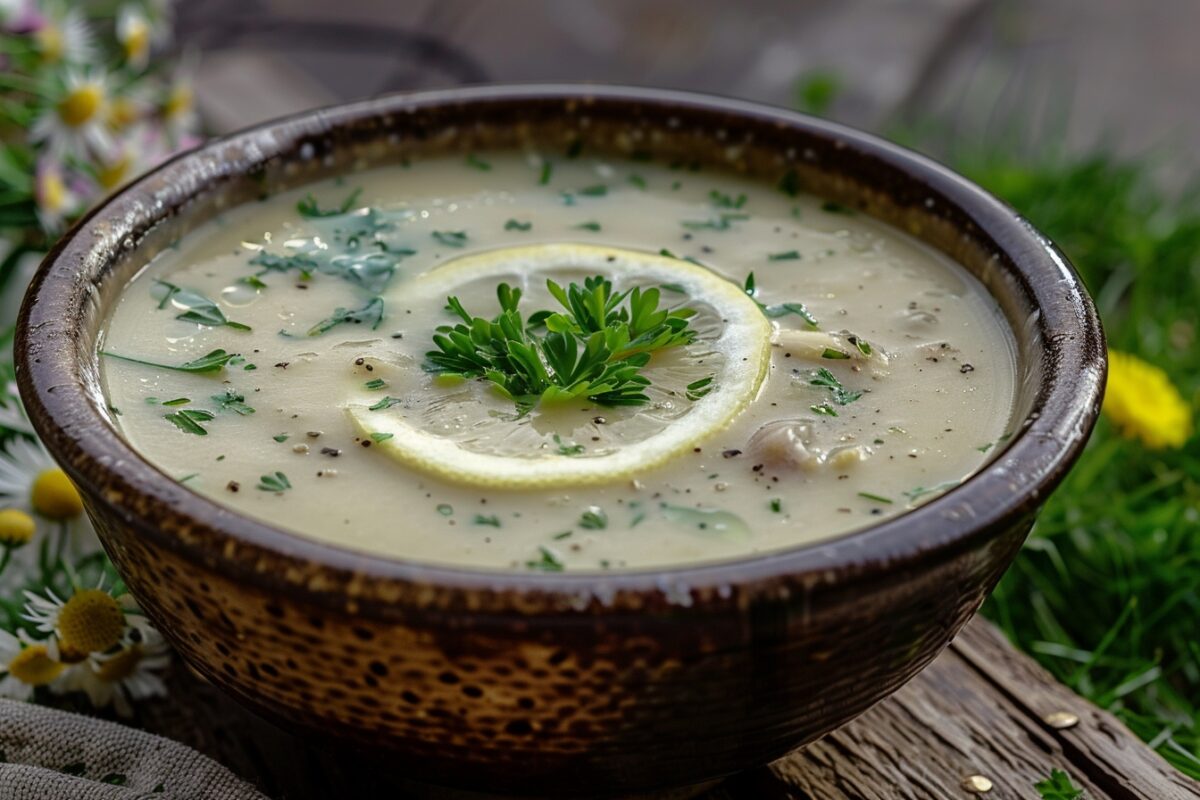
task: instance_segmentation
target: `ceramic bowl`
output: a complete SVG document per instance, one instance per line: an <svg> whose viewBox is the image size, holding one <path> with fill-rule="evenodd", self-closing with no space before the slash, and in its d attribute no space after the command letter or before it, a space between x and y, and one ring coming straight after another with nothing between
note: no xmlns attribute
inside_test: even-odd
<svg viewBox="0 0 1200 800"><path fill-rule="evenodd" d="M16 342L18 381L35 427L80 490L105 547L139 603L189 665L242 702L287 726L390 752L390 764L419 781L498 793L612 795L696 784L775 759L845 723L902 685L939 653L977 609L1017 553L1039 508L1081 451L1097 416L1105 374L1105 347L1094 307L1064 256L1013 210L936 162L870 135L804 115L743 102L669 91L587 86L519 86L402 94L306 113L225 137L173 160L109 198L63 238L39 270L22 308ZM552 575L468 570L376 557L309 540L243 516L189 490L141 458L118 434L99 391L97 329L129 279L157 252L223 209L337 173L433 154L529 146L556 153L581 146L588 155L641 156L732 171L829 198L905 230L967 266L994 295L1016 334L1020 372L1014 435L988 466L959 487L901 517L822 543L728 562L604 575Z"/></svg>

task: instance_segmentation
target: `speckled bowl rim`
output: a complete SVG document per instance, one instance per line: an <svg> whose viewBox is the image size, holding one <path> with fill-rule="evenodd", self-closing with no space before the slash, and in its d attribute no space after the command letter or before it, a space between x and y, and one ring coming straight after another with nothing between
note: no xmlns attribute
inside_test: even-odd
<svg viewBox="0 0 1200 800"><path fill-rule="evenodd" d="M419 590L423 607L481 606L468 597L483 591L492 599L485 607L580 608L580 597L601 598L604 606L642 608L649 596L689 604L694 590L707 588L736 603L733 595L867 580L942 560L985 544L1011 521L1036 510L1081 452L1098 414L1106 373L1105 344L1097 314L1076 273L1057 248L1014 210L949 169L910 150L843 125L760 104L688 92L617 86L541 84L475 87L397 94L299 114L226 136L174 158L109 198L75 225L55 246L33 280L19 315L15 346L18 382L33 423L54 456L92 501L107 502L105 489L120 484L123 499L132 491L151 511L135 514L122 499L109 509L144 535L188 558L247 576L258 585L292 587L318 601L354 588L365 597L384 584L407 589L390 597L412 599ZM225 153L233 142L259 162L289 151L297 139L357 121L437 106L547 99L584 103L633 103L683 111L717 112L834 141L840 150L883 162L925 185L932 195L963 213L1008 262L1037 314L1044 377L1030 413L1001 454L963 484L910 512L826 541L718 562L607 573L536 574L444 566L368 554L308 538L238 514L180 485L146 461L121 438L87 392L69 324L90 289L80 272L99 273L119 257L122 238L139 235L213 180L195 181L196 165ZM151 195L150 183L169 188ZM230 164L228 170L246 170L246 164ZM155 524L166 515L176 524Z"/></svg>

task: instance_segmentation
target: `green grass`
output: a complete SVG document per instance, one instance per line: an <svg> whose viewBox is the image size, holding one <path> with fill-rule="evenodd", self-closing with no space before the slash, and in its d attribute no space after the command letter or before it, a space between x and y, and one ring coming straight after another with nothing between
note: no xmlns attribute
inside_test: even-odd
<svg viewBox="0 0 1200 800"><path fill-rule="evenodd" d="M1081 460L1045 508L1024 551L983 610L1018 646L1030 653L1068 686L1115 714L1181 771L1200 779L1200 437L1194 436L1183 450L1154 452L1123 438L1103 419ZM989 153L952 153L946 158L953 166L1012 204L1058 244L1077 266L1099 307L1111 348L1131 352L1165 369L1195 410L1200 394L1200 205L1195 194L1158 190L1150 164L1099 155L1075 156L1052 153L1031 157L998 149Z"/></svg>

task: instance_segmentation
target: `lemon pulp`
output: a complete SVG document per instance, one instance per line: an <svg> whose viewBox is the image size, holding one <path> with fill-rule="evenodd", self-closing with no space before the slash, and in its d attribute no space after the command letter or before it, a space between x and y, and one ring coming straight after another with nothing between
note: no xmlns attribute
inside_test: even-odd
<svg viewBox="0 0 1200 800"><path fill-rule="evenodd" d="M663 464L725 428L754 399L768 370L771 326L754 301L741 288L705 267L673 258L617 248L565 244L500 249L457 259L397 287L408 305L443 304L448 295L487 297L501 281L520 287L535 298L548 277L560 282L600 274L613 281L615 289L658 286L667 305L686 305L699 311L691 326L698 331L694 343L657 354L642 372L651 380L649 404L612 409L584 400L570 408L540 409L526 415L516 414L510 401L495 395L484 381L470 381L459 387L445 387L432 374L392 404L351 403L346 410L361 434L392 457L413 469L456 483L495 488L541 488L611 483ZM711 376L707 394L688 393L687 385ZM477 302L463 304L483 316L489 316ZM426 344L432 331L412 334ZM534 302L525 306L526 312L542 307Z"/></svg>

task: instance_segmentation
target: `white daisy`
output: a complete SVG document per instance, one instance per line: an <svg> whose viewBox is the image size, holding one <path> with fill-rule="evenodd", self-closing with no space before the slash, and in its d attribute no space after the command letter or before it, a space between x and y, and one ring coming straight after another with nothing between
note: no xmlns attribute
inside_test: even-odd
<svg viewBox="0 0 1200 800"><path fill-rule="evenodd" d="M39 222L47 232L58 232L63 226L65 221L79 211L81 203L79 195L70 189L65 181L63 173L54 159L44 158L39 161L35 174L34 195Z"/></svg>
<svg viewBox="0 0 1200 800"><path fill-rule="evenodd" d="M34 31L34 38L43 61L50 63L85 64L92 62L96 55L93 32L87 22L82 9L78 7L63 7L56 4L43 9L45 16L43 24Z"/></svg>
<svg viewBox="0 0 1200 800"><path fill-rule="evenodd" d="M146 619L139 614L127 613L118 599L103 589L102 582L95 588L76 588L69 598L64 601L48 587L44 596L30 591L24 592L27 600L24 618L36 625L36 630L50 636L49 645L51 656L69 663L78 663L90 655L106 653L116 646L133 631L143 637L153 630Z"/></svg>
<svg viewBox="0 0 1200 800"><path fill-rule="evenodd" d="M46 644L30 640L22 631L20 638L0 628L0 696L21 700L29 700L37 686L48 686L57 691L66 669L63 664L51 658Z"/></svg>
<svg viewBox="0 0 1200 800"><path fill-rule="evenodd" d="M90 69L81 71L68 70L62 89L54 101L34 122L30 133L33 143L46 143L49 157L62 160L69 155L86 162L86 152L103 153L111 151L112 143L107 129L108 105L108 78L100 70Z"/></svg>
<svg viewBox="0 0 1200 800"><path fill-rule="evenodd" d="M9 381L0 395L0 428L32 436L34 432L26 414L19 396L19 392L16 382Z"/></svg>
<svg viewBox="0 0 1200 800"><path fill-rule="evenodd" d="M141 70L147 65L153 40L153 32L150 21L139 6L127 4L121 7L118 13L116 24L116 37L127 63L136 69Z"/></svg>
<svg viewBox="0 0 1200 800"><path fill-rule="evenodd" d="M141 632L132 631L117 650L102 654L95 654L82 662L69 668L61 680L53 685L52 689L57 692L84 691L95 708L102 708L113 705L118 714L128 717L132 714L132 703L146 698L167 696L167 688L159 674L170 662L169 647L158 633L151 628Z"/></svg>

